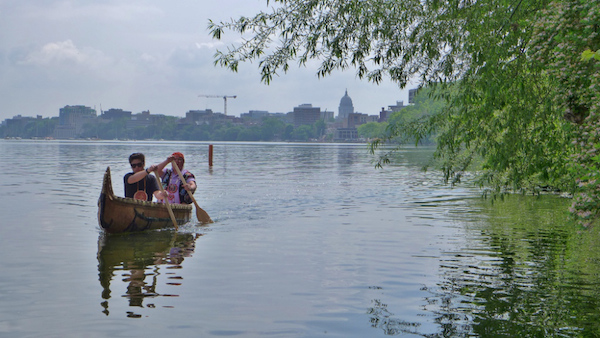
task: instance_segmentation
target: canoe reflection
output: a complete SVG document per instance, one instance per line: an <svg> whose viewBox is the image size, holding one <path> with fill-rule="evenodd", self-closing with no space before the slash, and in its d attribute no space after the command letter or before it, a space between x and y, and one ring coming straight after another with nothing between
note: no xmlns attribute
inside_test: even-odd
<svg viewBox="0 0 600 338"><path fill-rule="evenodd" d="M183 279L179 272L185 257L191 256L195 248L195 241L200 234L184 234L173 231L149 231L149 232L113 235L104 233L100 235L98 243L98 260L99 280L103 289L101 297L105 300L101 303L104 314L109 315L109 300L111 296L111 282L121 276L121 280L126 283L125 292L121 296L129 299L129 307L142 307L153 308L157 305L150 303L144 304L145 298L166 297L179 297L172 293L160 293L157 289L166 277L164 284L171 286L181 285ZM142 317L130 310L127 317ZM161 273L161 267L168 271ZM172 289L165 285L162 289ZM113 290L118 285L112 285Z"/></svg>

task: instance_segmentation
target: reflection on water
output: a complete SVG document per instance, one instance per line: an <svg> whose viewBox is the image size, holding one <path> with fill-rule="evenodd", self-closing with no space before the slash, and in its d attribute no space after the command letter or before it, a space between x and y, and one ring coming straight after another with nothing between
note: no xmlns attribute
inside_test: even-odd
<svg viewBox="0 0 600 338"><path fill-rule="evenodd" d="M147 300L159 297L178 297L178 294L162 293L160 289L166 287L158 281L166 278L165 285L174 286L181 285L183 278L180 273L184 259L192 255L198 234L179 233L172 231L150 231L142 233L109 235L111 234L101 234L98 241L98 262L99 280L102 287L102 297L105 301L101 303L104 314L109 315L109 301L111 297L111 282L116 281L112 286L112 290L121 289L121 284L117 280L121 277L121 281L126 284L125 293L121 296L128 299L130 307L140 307L153 308L157 305ZM138 318L142 316L133 310L127 312L128 317Z"/></svg>
<svg viewBox="0 0 600 338"><path fill-rule="evenodd" d="M452 251L443 252L439 264L441 280L435 285L425 287L425 309L439 327L436 337L497 336L515 337L520 336L599 336L600 308L599 255L590 242L597 242L597 233L578 233L571 224L565 224L567 215L560 220L558 210L565 210L569 201L552 196L544 196L539 199L521 196L512 196L503 202L492 205L484 201L474 201L473 207L482 211L478 221L470 214L470 222L464 224L464 230L454 235L463 239L447 238L461 244Z"/></svg>

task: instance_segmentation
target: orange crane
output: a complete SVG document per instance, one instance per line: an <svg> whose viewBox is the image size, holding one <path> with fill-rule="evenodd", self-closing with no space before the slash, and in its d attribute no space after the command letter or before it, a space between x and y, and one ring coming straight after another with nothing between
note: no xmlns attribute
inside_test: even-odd
<svg viewBox="0 0 600 338"><path fill-rule="evenodd" d="M238 97L235 95L231 96L223 95L205 95L201 94L197 96L199 97L214 98L223 98L224 102L224 114L227 115L227 98L234 98Z"/></svg>

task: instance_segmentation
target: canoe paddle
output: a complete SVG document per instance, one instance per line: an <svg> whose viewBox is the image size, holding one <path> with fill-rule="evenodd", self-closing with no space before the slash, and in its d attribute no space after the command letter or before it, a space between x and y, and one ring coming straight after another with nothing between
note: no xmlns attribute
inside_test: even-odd
<svg viewBox="0 0 600 338"><path fill-rule="evenodd" d="M210 217L207 213L207 212L200 208L193 195L191 191L188 191L188 194L191 198L196 208L196 213L198 221L202 223L213 223L212 219ZM183 183L187 183L182 173L175 162L175 161L170 162L177 172L180 179Z"/></svg>
<svg viewBox="0 0 600 338"><path fill-rule="evenodd" d="M164 199L164 203L165 203L169 213L171 219L176 230L177 231L178 231L178 227L177 222L174 215L171 207L168 201L168 197L159 178L160 176L158 170L157 170L153 173L155 173L155 178L161 191L166 198Z"/></svg>

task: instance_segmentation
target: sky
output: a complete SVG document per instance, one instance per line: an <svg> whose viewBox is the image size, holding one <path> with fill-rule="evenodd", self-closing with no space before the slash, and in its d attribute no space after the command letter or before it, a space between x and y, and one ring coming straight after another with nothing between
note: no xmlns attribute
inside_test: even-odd
<svg viewBox="0 0 600 338"><path fill-rule="evenodd" d="M94 108L99 112L114 108L137 113L148 110L152 113L184 117L189 110L211 109L215 112L224 112L223 96L237 96L227 100L227 114L236 116L254 110L285 113L304 103L337 113L340 100L347 90L357 112L375 115L382 109L401 101L408 103L408 88L400 90L396 84L386 81L378 85L357 78L355 70L337 71L321 80L317 76L318 61L301 68L295 63L287 73L282 73L267 85L261 82L258 63L242 63L237 73L213 64L215 52L242 41L235 32L227 32L221 40L213 40L207 28L209 19L219 22L242 16L252 16L260 11L269 11L265 0L179 0L175 1L153 0L26 0L0 0L0 121L18 115L51 117L59 115L59 109L67 105L82 105ZM198 95L217 95L222 98L206 98Z"/></svg>

